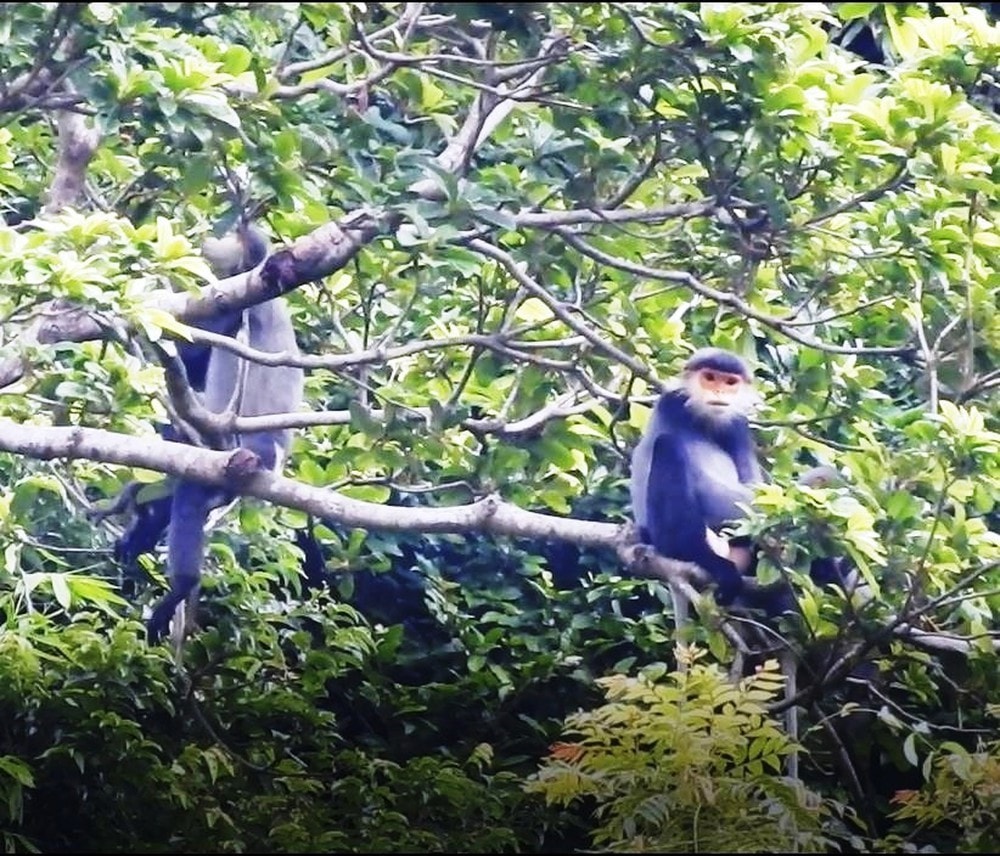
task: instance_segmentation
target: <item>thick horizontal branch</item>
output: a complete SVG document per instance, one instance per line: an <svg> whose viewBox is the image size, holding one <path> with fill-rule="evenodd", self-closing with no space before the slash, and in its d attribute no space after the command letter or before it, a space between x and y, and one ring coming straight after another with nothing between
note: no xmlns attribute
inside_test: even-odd
<svg viewBox="0 0 1000 856"><path fill-rule="evenodd" d="M690 586L690 580L704 580L704 573L696 565L666 559L633 542L631 526L575 519L524 510L494 495L469 504L433 508L388 506L350 498L332 489L312 486L268 472L258 472L236 486L226 472L232 453L207 450L156 438L131 436L101 429L24 425L0 419L0 450L43 460L80 459L145 468L196 481L212 484L302 511L349 528L406 532L468 534L481 533L539 540L566 540L580 545L614 550L628 570L678 586L697 606L701 599ZM974 647L941 634L922 633L904 624L891 629L892 634L924 646L968 653Z"/></svg>
<svg viewBox="0 0 1000 856"><path fill-rule="evenodd" d="M262 470L235 484L227 472L233 453L213 451L152 437L136 437L102 429L24 425L0 419L0 450L42 460L87 460L149 469L194 481L226 487L237 493L256 497L282 506L299 509L320 518L346 527L403 532L467 534L481 533L539 540L566 540L582 546L613 549L628 570L672 584L678 584L696 604L700 600L688 584L692 580L705 580L705 575L696 565L660 557L646 546L635 544L632 525L576 519L525 510L493 494L470 504L431 508L389 506L350 498L332 489L312 486Z"/></svg>
<svg viewBox="0 0 1000 856"><path fill-rule="evenodd" d="M526 212L512 215L511 219L516 227L525 228L552 228L583 224L618 223L658 223L676 219L690 219L710 215L716 210L717 204L714 198L695 202L675 204L644 209L633 208L621 209L578 209L558 211Z"/></svg>
<svg viewBox="0 0 1000 856"><path fill-rule="evenodd" d="M467 504L435 508L405 508L354 499L329 488L316 487L268 472L258 472L236 485L226 472L233 452L218 452L152 437L137 437L97 428L60 428L38 425L24 425L0 419L0 450L42 460L86 460L148 469L207 484L219 485L235 492L299 510L346 527L404 532L468 534L474 532L538 540L562 540L589 547L606 547L616 551L624 563L641 574L670 582L704 578L697 566L660 557L647 548L634 545L631 525L576 519L522 509L494 495Z"/></svg>
<svg viewBox="0 0 1000 856"><path fill-rule="evenodd" d="M236 485L226 471L233 453L212 451L156 438L131 436L101 429L24 425L0 419L0 450L42 460L79 459L144 468L183 478L224 487L238 493L257 497L278 505L299 509L319 518L352 528L407 532L468 534L477 532L538 540L566 540L584 546L615 549L622 561L640 573L669 582L703 578L697 566L665 559L632 542L632 526L575 519L524 510L493 494L470 504L434 508L389 506L353 499L331 489L312 486L269 472L259 472Z"/></svg>
<svg viewBox="0 0 1000 856"><path fill-rule="evenodd" d="M546 540L567 540L586 546L615 548L621 539L621 527L616 524L572 519L523 510L493 495L470 504L436 508L403 508L356 500L330 489L311 486L268 472L258 472L236 486L226 472L232 453L213 451L151 437L137 437L100 429L23 425L0 419L0 449L41 460L80 459L145 468L204 483L218 485L283 506L292 507L348 527L379 530L436 533L466 533L479 532Z"/></svg>

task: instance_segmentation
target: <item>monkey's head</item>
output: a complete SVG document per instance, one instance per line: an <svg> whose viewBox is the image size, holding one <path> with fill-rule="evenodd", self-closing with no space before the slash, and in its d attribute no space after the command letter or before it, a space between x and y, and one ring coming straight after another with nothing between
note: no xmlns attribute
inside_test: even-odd
<svg viewBox="0 0 1000 856"><path fill-rule="evenodd" d="M752 379L748 367L740 357L726 350L715 348L705 348L697 351L685 364L682 380L688 398L687 405L698 417L717 424L726 423L740 416L746 416L757 402L757 397L752 387Z"/></svg>
<svg viewBox="0 0 1000 856"><path fill-rule="evenodd" d="M798 480L798 484L812 488L823 488L837 486L844 484L845 480L844 476L834 467L830 465L818 465L810 469L801 475Z"/></svg>
<svg viewBox="0 0 1000 856"><path fill-rule="evenodd" d="M205 240L202 249L202 253L216 277L220 280L252 269L266 258L270 245L265 234L254 226L247 226L230 232L219 238L210 237Z"/></svg>

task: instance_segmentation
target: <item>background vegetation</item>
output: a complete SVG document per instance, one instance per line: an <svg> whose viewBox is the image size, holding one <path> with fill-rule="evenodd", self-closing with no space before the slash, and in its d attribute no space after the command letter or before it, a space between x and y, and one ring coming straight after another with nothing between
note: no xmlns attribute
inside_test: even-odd
<svg viewBox="0 0 1000 856"><path fill-rule="evenodd" d="M0 833L7 851L556 851L568 848L674 851L885 849L994 852L1000 844L999 432L1000 132L996 115L1000 34L992 4L377 3L16 4L0 7L0 544ZM268 277L236 277L209 298L252 304L276 284L288 298L310 373L286 479L256 476L243 503L212 532L198 631L179 653L144 643L141 612L163 592L163 556L147 557L139 580L112 559L122 519L93 524L86 513L129 481L184 474L218 482L225 453L175 448L156 437L167 395L155 347L206 308L201 240L249 209L284 251ZM730 347L753 363L764 403L754 427L770 477L746 526L763 544L762 577L794 576L802 613L764 627L702 605L677 649L664 572L629 566L616 525L627 521L628 457L659 390L696 346ZM817 554L850 556L874 593L868 602L811 586L800 574ZM798 663L799 779L789 778L778 656ZM846 483L821 490L793 486L797 475L817 462L836 465Z"/></svg>

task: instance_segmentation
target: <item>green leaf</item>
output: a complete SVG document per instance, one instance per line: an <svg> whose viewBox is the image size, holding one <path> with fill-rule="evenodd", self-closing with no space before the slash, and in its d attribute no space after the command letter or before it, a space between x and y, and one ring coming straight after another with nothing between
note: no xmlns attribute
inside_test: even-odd
<svg viewBox="0 0 1000 856"><path fill-rule="evenodd" d="M892 42L895 49L904 59L911 57L919 48L919 34L918 25L924 24L910 17L900 18L898 8L891 4L883 4Z"/></svg>
<svg viewBox="0 0 1000 856"><path fill-rule="evenodd" d="M222 57L221 64L222 70L231 75L236 76L241 74L250 68L253 57L253 55L249 49L242 45L235 44L228 47Z"/></svg>
<svg viewBox="0 0 1000 856"><path fill-rule="evenodd" d="M186 91L177 96L177 103L195 113L205 115L233 128L240 128L240 117L232 108L222 93L211 91Z"/></svg>
<svg viewBox="0 0 1000 856"><path fill-rule="evenodd" d="M422 109L428 112L432 112L441 104L445 97L444 91L436 85L432 78L428 77L421 77L421 105Z"/></svg>
<svg viewBox="0 0 1000 856"><path fill-rule="evenodd" d="M23 787L27 787L31 788L35 787L35 783L31 768L22 760L17 757L6 755L0 756L0 771Z"/></svg>
<svg viewBox="0 0 1000 856"><path fill-rule="evenodd" d="M63 609L68 611L72 600L70 588L62 574L57 573L49 575L49 580L52 586L54 595L58 603Z"/></svg>
<svg viewBox="0 0 1000 856"><path fill-rule="evenodd" d="M885 4L873 3L845 2L835 4L835 10L838 17L842 20L848 21L860 18L869 18L874 10Z"/></svg>
<svg viewBox="0 0 1000 856"><path fill-rule="evenodd" d="M537 323L547 321L554 317L550 308L541 300L535 297L529 297L518 305L515 316L519 321L531 323Z"/></svg>

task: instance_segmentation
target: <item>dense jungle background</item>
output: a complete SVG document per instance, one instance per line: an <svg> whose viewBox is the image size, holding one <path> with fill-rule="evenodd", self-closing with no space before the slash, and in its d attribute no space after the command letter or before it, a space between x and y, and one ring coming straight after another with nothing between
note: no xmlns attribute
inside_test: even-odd
<svg viewBox="0 0 1000 856"><path fill-rule="evenodd" d="M995 852L1000 846L1000 511L1000 122L998 4L856 3L19 3L0 6L0 830L6 852L852 851ZM155 431L173 409L161 358L213 304L250 305L281 292L290 305L308 378L284 478L260 473L211 532L196 630L180 647L146 644L142 616L165 590L163 551L125 567L113 551L128 518L92 514L134 478L154 490L179 475L220 483L227 452L165 442ZM628 560L628 462L657 394L698 346L733 349L753 366L762 403L752 425L769 475L742 529L760 543L762 580L793 579L799 611L769 623L719 610L706 595L677 635L666 575ZM245 217L259 223L275 246L263 273L215 283L198 248ZM803 572L816 555L849 557L867 587L865 598L812 584ZM810 489L795 479L815 464L836 466L843 483ZM786 731L790 703L798 713L798 740ZM794 662L796 694L782 688Z"/></svg>

